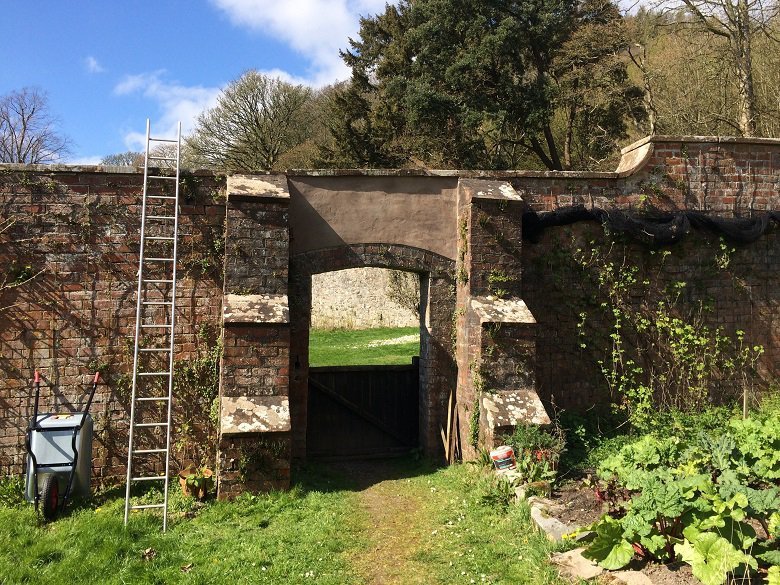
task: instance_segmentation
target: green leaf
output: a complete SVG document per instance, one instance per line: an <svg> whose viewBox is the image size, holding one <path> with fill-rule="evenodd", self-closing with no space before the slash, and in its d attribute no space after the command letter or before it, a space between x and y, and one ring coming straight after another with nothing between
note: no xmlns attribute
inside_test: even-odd
<svg viewBox="0 0 780 585"><path fill-rule="evenodd" d="M766 564L780 566L780 550L771 550L755 556L757 558L768 563Z"/></svg>
<svg viewBox="0 0 780 585"><path fill-rule="evenodd" d="M630 562L634 555L634 550L631 542L623 538L623 528L619 520L618 521L607 516L593 526L597 535L588 548L583 551L583 556L596 562L601 566L609 570L614 570L622 568Z"/></svg>
<svg viewBox="0 0 780 585"><path fill-rule="evenodd" d="M780 566L774 566L769 568L767 576L767 585L780 585Z"/></svg>
<svg viewBox="0 0 780 585"><path fill-rule="evenodd" d="M693 573L704 585L721 585L725 579L727 573L733 570L743 563L755 565L754 559L738 550L727 540L713 533L705 532L697 535L693 541L688 541L675 545L675 552L686 562L691 565Z"/></svg>

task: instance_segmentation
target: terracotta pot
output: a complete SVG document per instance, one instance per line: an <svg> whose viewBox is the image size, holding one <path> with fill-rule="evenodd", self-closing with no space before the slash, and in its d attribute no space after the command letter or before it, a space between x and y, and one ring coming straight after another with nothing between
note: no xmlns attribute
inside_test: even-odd
<svg viewBox="0 0 780 585"><path fill-rule="evenodd" d="M179 472L179 481L182 491L185 496L192 496L199 500L203 500L208 494L209 490L213 484L213 474L212 470L205 468L198 470L194 468L188 468ZM192 485L192 482L188 483L188 480L193 476L200 476L201 480L197 485Z"/></svg>

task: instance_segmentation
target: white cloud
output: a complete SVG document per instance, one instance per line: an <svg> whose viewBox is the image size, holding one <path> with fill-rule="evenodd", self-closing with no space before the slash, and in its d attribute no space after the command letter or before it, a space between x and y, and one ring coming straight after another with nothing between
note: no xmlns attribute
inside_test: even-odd
<svg viewBox="0 0 780 585"><path fill-rule="evenodd" d="M355 37L359 29L359 16L378 13L384 9L385 0L299 0L283 2L276 0L210 0L225 13L236 26L247 27L262 33L269 33L309 59L311 66L309 84L319 86L348 78L349 70L339 56L339 50L348 48L348 37Z"/></svg>
<svg viewBox="0 0 780 585"><path fill-rule="evenodd" d="M138 93L157 104L158 116L152 116L152 135L160 138L175 137L177 121L182 121L182 135L189 133L194 126L198 115L207 108L213 107L221 89L217 87L187 86L164 80L165 70L126 76L114 87L114 92L118 97ZM145 150L145 131L141 132L135 130L126 132L124 138L125 144L129 150Z"/></svg>
<svg viewBox="0 0 780 585"><path fill-rule="evenodd" d="M71 165L84 165L82 166L99 165L103 157L95 155L96 156L86 156L74 158L68 158L64 163Z"/></svg>
<svg viewBox="0 0 780 585"><path fill-rule="evenodd" d="M88 72L94 74L99 73L103 73L106 69L92 56L87 56L84 61L85 66Z"/></svg>

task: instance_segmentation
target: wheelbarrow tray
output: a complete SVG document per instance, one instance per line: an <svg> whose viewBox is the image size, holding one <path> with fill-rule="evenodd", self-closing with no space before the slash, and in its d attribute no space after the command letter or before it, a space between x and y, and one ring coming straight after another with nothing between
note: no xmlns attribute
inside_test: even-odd
<svg viewBox="0 0 780 585"><path fill-rule="evenodd" d="M56 474L62 495L69 498L73 496L89 496L92 455L92 444L93 424L91 416L87 413L55 414L38 414L35 426L29 430L29 452L27 457L26 488L26 499L31 502L35 501L36 493L40 493L44 477L51 474ZM72 471L73 481L70 493L65 494ZM74 469L74 459L77 463ZM74 445L78 455L74 452Z"/></svg>

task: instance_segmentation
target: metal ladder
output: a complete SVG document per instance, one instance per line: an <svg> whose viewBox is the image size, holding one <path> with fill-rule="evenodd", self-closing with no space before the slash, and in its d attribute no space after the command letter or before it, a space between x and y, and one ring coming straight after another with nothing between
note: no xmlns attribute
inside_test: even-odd
<svg viewBox="0 0 780 585"><path fill-rule="evenodd" d="M179 121L176 139L160 139L150 137L150 123L147 118L141 222L140 255L138 276L135 336L124 522L126 526L131 510L161 509L163 514L163 532L167 529L169 458L171 439L173 382L173 364L177 255L179 178L181 139L181 125ZM131 485L140 482L163 482L163 501L149 504L133 504L131 500ZM168 145L168 152L161 152L160 147ZM175 155L170 153L171 145L175 146ZM164 474L160 475L162 465L164 456Z"/></svg>

